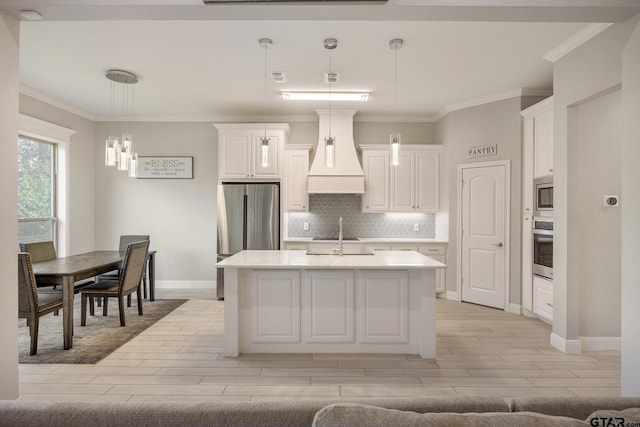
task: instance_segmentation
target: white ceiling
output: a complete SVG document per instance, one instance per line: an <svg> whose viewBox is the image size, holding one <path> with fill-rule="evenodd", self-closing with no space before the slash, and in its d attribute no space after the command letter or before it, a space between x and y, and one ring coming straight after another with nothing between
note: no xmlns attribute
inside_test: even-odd
<svg viewBox="0 0 640 427"><path fill-rule="evenodd" d="M441 6L398 6L397 1L418 2L422 0L397 0L396 4L357 6L278 5L202 6L200 1L113 1L1 0L9 12L31 8L41 11L43 21L20 23L20 77L24 93L34 95L94 120L109 120L110 82L103 76L108 69L122 69L138 74L139 82L135 87L135 120L225 120L241 116L259 119L264 111L264 51L257 42L262 37L272 38L274 45L267 53L268 71L286 71L289 80L285 84L267 83L267 113L271 120L281 116L312 116L316 108L327 108L327 103L283 101L277 94L283 90L328 90L321 77L329 68L329 53L321 44L326 37L338 38L339 46L332 53L332 69L341 73L339 85L333 85L333 91L371 91L368 103L342 103L332 106L358 109L359 115L429 121L446 111L469 102L513 93L521 88L552 89L552 65L542 56L594 21L593 8L576 9L570 16L583 22L527 22L525 9L495 8L496 16L510 15L500 22L484 22L487 9L445 9ZM608 21L620 21L640 10L640 2L633 0L607 0L607 5L623 4L623 8L599 8ZM404 47L397 52L398 85L397 107L394 103L394 53L387 44L391 38L404 38ZM565 9L543 15L541 7L534 16L550 21ZM430 11L448 16L447 20L418 17ZM601 0L578 0L593 5ZM452 1L430 1L441 5ZM278 7L280 19L274 17ZM493 3L515 3L501 0Z"/></svg>

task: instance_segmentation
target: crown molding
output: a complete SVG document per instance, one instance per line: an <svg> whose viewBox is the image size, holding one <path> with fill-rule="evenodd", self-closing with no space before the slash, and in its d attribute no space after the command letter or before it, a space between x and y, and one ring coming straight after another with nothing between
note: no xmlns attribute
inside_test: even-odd
<svg viewBox="0 0 640 427"><path fill-rule="evenodd" d="M542 58L553 63L594 37L611 26L611 23L592 23L587 25L572 36L548 52Z"/></svg>
<svg viewBox="0 0 640 427"><path fill-rule="evenodd" d="M438 121L449 113L460 110L490 103L523 96L550 96L554 93L551 89L537 88L520 88L484 97L446 106L443 110L436 115L436 121Z"/></svg>
<svg viewBox="0 0 640 427"><path fill-rule="evenodd" d="M50 105L92 121L96 121L96 117L93 115L83 110L77 108L69 104L63 102L53 97L35 89L24 85L20 85L19 93L30 97L42 102L46 103Z"/></svg>
<svg viewBox="0 0 640 427"><path fill-rule="evenodd" d="M42 120L20 113L19 112L18 119L19 133L23 135L40 139L51 142L59 143L57 142L69 143L71 136L78 132L75 130Z"/></svg>

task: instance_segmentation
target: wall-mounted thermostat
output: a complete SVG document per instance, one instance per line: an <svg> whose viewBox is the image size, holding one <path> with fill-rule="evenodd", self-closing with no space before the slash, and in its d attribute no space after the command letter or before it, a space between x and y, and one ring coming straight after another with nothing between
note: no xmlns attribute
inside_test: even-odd
<svg viewBox="0 0 640 427"><path fill-rule="evenodd" d="M618 207L620 202L620 199L618 195L604 195L603 198L603 207Z"/></svg>

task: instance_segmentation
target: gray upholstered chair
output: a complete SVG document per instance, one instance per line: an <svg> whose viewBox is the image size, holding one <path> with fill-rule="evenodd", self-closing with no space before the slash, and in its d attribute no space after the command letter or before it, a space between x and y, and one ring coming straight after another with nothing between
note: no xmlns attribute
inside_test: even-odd
<svg viewBox="0 0 640 427"><path fill-rule="evenodd" d="M19 301L19 318L26 318L30 331L30 355L35 355L37 352L37 346L39 326L39 318L49 313L62 309L63 305L62 293L43 293L38 291L31 263L30 254L22 251L18 256Z"/></svg>
<svg viewBox="0 0 640 427"><path fill-rule="evenodd" d="M146 241L150 240L150 235L121 235L119 243L119 251L124 252L126 249L128 244L131 243L141 241ZM119 272L117 270L112 272L111 272L100 275L97 277L97 281L108 280L117 280ZM147 298L147 273L146 262L145 267L143 274L142 280L144 297ZM128 306L130 306L131 300L129 296L128 301Z"/></svg>
<svg viewBox="0 0 640 427"><path fill-rule="evenodd" d="M57 258L56 250L53 241L41 241L43 242L19 243L20 252L25 252L29 253L31 262L35 263L53 260ZM41 288L48 286L52 286L52 288L48 288L40 289L41 293L48 292L61 292L61 290L57 290L55 284L40 281L36 283L39 288ZM74 283L74 293L77 293L84 287L95 282L90 279L79 281Z"/></svg>
<svg viewBox="0 0 640 427"><path fill-rule="evenodd" d="M125 312L124 297L130 295L134 292L137 292L137 299L139 316L143 314L142 306L141 283L142 276L146 265L146 258L149 245L149 240L131 243L127 246L122 266L117 280L113 281L109 280L102 280L86 287L81 290L81 325L86 326L86 311L87 299L89 299L90 309L90 314L94 316L94 298L103 298L103 316L107 316L108 302L108 298L118 298L120 321L121 326L125 326Z"/></svg>

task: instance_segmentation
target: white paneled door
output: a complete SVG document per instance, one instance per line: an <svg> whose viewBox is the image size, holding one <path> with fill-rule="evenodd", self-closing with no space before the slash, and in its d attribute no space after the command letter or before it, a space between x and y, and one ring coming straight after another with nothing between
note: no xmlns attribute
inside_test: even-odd
<svg viewBox="0 0 640 427"><path fill-rule="evenodd" d="M461 280L462 300L487 306L504 309L506 305L505 292L508 262L508 192L509 164L501 162L486 163L460 166L461 184L460 198L461 220Z"/></svg>

